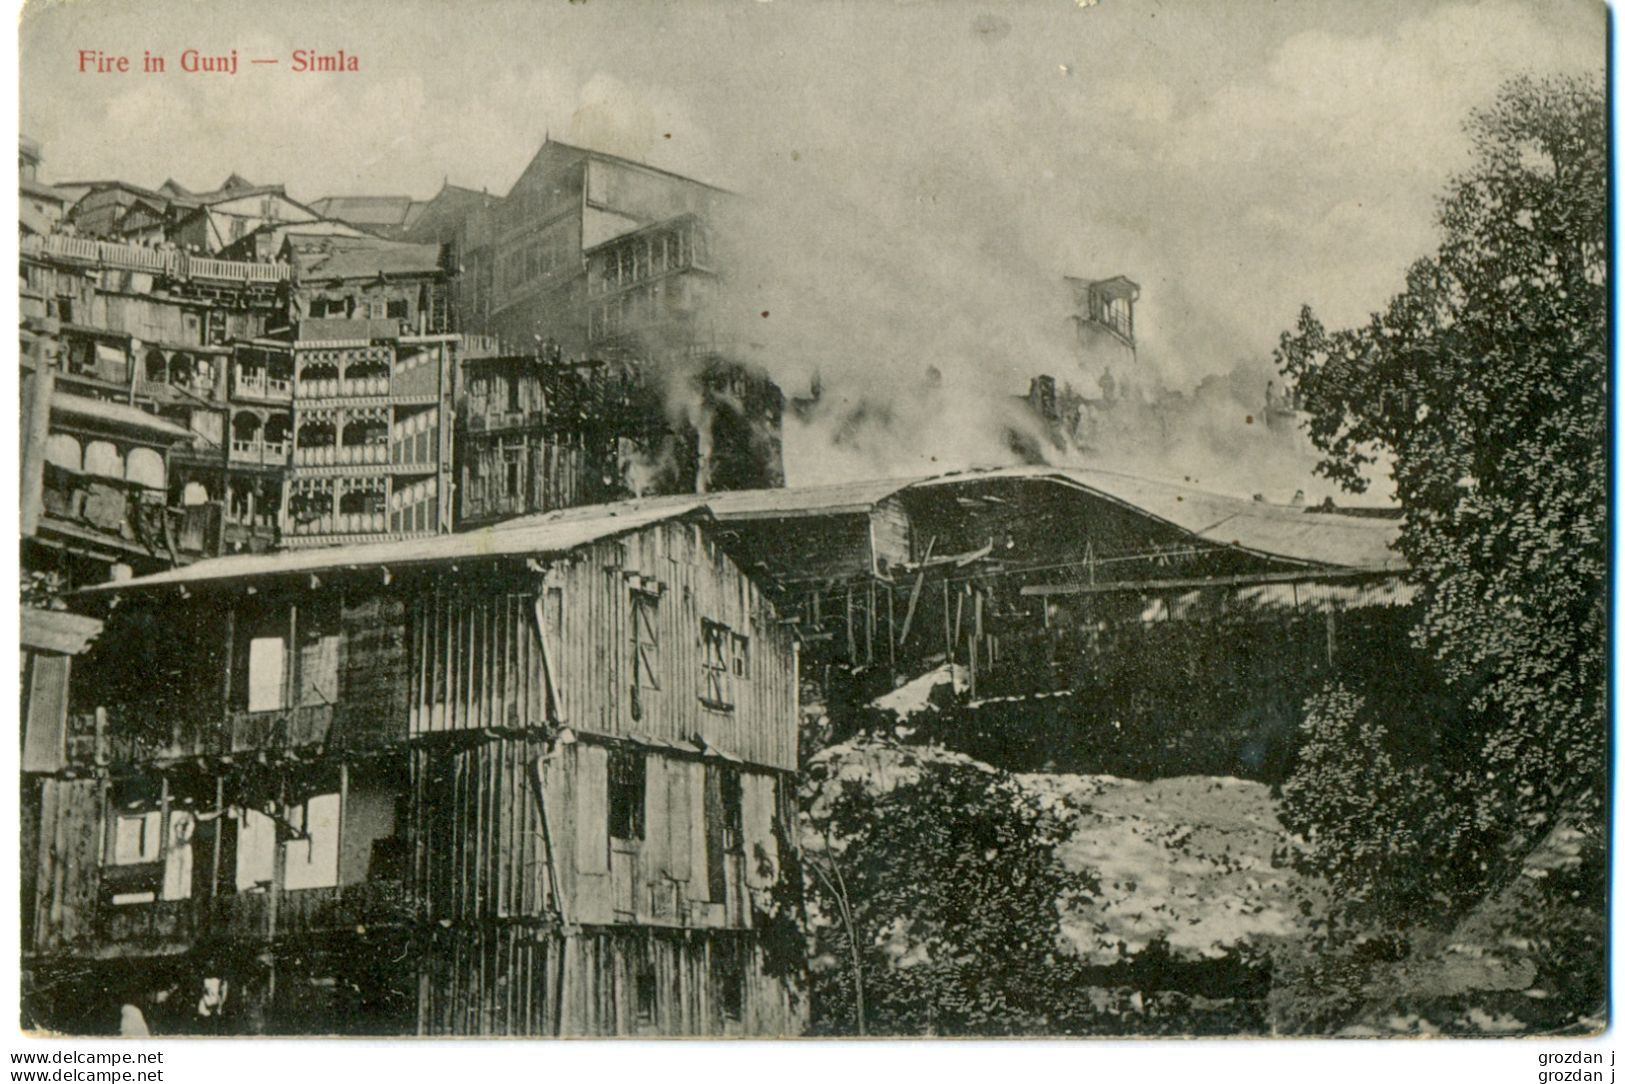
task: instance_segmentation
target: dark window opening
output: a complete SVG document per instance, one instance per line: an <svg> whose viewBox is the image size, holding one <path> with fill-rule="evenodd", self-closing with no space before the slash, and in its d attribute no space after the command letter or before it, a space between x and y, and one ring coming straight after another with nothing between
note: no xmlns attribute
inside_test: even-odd
<svg viewBox="0 0 1625 1084"><path fill-rule="evenodd" d="M632 663L631 698L633 719L642 717L642 690L660 691L660 644L658 620L659 594L634 587L630 593L633 631L632 640Z"/></svg>
<svg viewBox="0 0 1625 1084"><path fill-rule="evenodd" d="M645 810L645 764L643 755L640 751L616 749L610 752L608 771L608 811L609 831L612 838L627 840L640 840L644 838Z"/></svg>
<svg viewBox="0 0 1625 1084"><path fill-rule="evenodd" d="M656 972L653 961L647 951L637 956L635 962L635 975L637 1024L644 1026L653 1026L657 1021L657 1008L658 996Z"/></svg>
<svg viewBox="0 0 1625 1084"><path fill-rule="evenodd" d="M732 642L730 632L726 626L707 620L702 622L703 641L701 699L706 706L718 710L731 710L733 706L732 689Z"/></svg>
<svg viewBox="0 0 1625 1084"><path fill-rule="evenodd" d="M738 768L721 768L722 830L722 838L725 851L732 853L743 852L742 780Z"/></svg>
<svg viewBox="0 0 1625 1084"><path fill-rule="evenodd" d="M722 1018L729 1022L740 1022L743 1016L745 970L743 946L737 941L730 939L716 942L713 946L714 979Z"/></svg>
<svg viewBox="0 0 1625 1084"><path fill-rule="evenodd" d="M408 316L408 303L404 300L392 300L387 303L386 312L389 319L406 319Z"/></svg>

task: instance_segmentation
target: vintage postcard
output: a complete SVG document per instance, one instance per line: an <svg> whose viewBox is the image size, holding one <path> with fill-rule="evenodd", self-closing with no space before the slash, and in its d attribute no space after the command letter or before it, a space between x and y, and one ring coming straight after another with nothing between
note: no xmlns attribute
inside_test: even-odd
<svg viewBox="0 0 1625 1084"><path fill-rule="evenodd" d="M1574 1050L1608 1026L1609 12L1591 0L1178 0L549 2L33 2L19 13L20 1033L60 1037L1563 1037Z"/></svg>

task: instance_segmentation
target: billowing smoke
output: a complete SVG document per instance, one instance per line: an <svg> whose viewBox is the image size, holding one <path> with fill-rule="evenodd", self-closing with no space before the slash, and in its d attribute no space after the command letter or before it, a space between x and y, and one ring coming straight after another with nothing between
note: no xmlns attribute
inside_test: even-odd
<svg viewBox="0 0 1625 1084"><path fill-rule="evenodd" d="M1024 231L988 232L989 214L959 219L936 202L897 198L853 200L814 184L747 195L718 214L716 235L726 273L715 308L716 336L728 354L768 371L791 399L784 423L786 476L792 485L1034 462L1097 466L1275 501L1339 496L1336 487L1313 474L1315 455L1300 431L1301 418L1266 413L1266 387L1274 377L1264 359L1239 364L1216 357L1164 359L1154 328L1134 348L1078 324L1079 300L1065 276L1089 272L1100 278L1124 270L1103 256L1093 268L1066 267L1054 251L1033 251L1019 242ZM1033 377L1048 374L1073 401L1083 424L1062 434L1025 400ZM1181 387L1177 374L1215 373ZM1230 338L1216 327L1216 344Z"/></svg>

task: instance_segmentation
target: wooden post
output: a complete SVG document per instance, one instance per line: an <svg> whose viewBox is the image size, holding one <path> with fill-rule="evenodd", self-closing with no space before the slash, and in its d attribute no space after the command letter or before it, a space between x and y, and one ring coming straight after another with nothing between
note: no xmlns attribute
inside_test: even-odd
<svg viewBox="0 0 1625 1084"><path fill-rule="evenodd" d="M855 664L857 660L856 641L856 635L854 621L854 610L853 591L850 583L847 588L846 599L846 618L848 657L849 663Z"/></svg>
<svg viewBox="0 0 1625 1084"><path fill-rule="evenodd" d="M159 887L155 898L162 901L165 897L165 889L167 885L167 862L171 827L170 822L170 790L168 776L165 772L160 778L161 783L160 798L160 832L158 862L160 870Z"/></svg>
<svg viewBox="0 0 1625 1084"><path fill-rule="evenodd" d="M945 579L942 585L942 593L943 601L942 614L946 661L951 668L954 661L954 643L950 625L950 593L948 584Z"/></svg>
<svg viewBox="0 0 1625 1084"><path fill-rule="evenodd" d="M898 636L895 621L895 591L889 583L886 588L888 626L887 633L889 666L894 680L896 676Z"/></svg>
<svg viewBox="0 0 1625 1084"><path fill-rule="evenodd" d="M868 595L865 619L865 657L866 665L872 665L874 661L874 637L876 621L876 590L872 579L868 586Z"/></svg>
<svg viewBox="0 0 1625 1084"><path fill-rule="evenodd" d="M222 854L222 837L224 830L224 801L223 776L216 775L216 780L214 810L215 814L215 829L213 836L209 898L214 900L219 894L219 883Z"/></svg>
<svg viewBox="0 0 1625 1084"><path fill-rule="evenodd" d="M346 762L341 762L339 766L339 799L335 830L336 836L335 887L341 889L344 884L343 874L344 840L349 788L348 766ZM308 835L309 826L305 827Z"/></svg>

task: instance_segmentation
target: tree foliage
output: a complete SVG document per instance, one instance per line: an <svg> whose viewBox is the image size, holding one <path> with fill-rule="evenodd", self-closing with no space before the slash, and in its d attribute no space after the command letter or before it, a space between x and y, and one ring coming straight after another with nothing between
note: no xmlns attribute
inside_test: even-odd
<svg viewBox="0 0 1625 1084"><path fill-rule="evenodd" d="M880 794L853 779L827 779L828 765L813 765L808 786L834 788L833 801L810 803L807 889L812 941L811 995L815 1032L857 1034L857 984L843 907L850 915L863 991L865 1032L872 1035L976 1035L1057 1033L1076 983L1076 963L1061 942L1060 917L1067 900L1091 887L1087 879L1064 868L1055 848L1069 834L1066 820L1004 775L974 765L920 760L907 766L912 778Z"/></svg>
<svg viewBox="0 0 1625 1084"><path fill-rule="evenodd" d="M1582 78L1518 78L1505 85L1494 103L1470 116L1474 165L1452 181L1440 204L1441 246L1409 269L1405 289L1361 328L1328 331L1306 307L1294 332L1282 335L1276 362L1298 386L1325 474L1353 491L1366 488L1369 470L1385 453L1405 515L1399 544L1422 591L1416 637L1471 708L1466 718L1435 719L1432 747L1453 754L1425 765L1381 764L1392 780L1425 773L1443 800L1472 805L1451 811L1464 829L1431 839L1424 857L1449 865L1493 839L1528 843L1565 812L1599 828L1605 773L1607 446L1607 112L1602 86ZM1430 823L1425 802L1412 802L1416 829ZM1357 830L1336 845L1357 847Z"/></svg>

